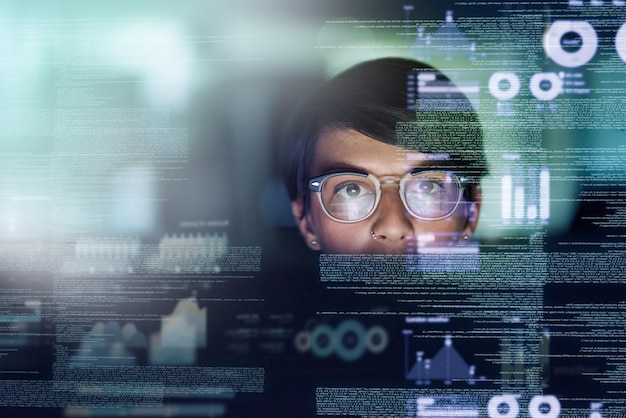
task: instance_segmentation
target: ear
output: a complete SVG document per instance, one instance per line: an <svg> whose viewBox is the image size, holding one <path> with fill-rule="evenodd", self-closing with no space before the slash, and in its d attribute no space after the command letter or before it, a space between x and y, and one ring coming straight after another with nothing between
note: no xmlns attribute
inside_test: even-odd
<svg viewBox="0 0 626 418"><path fill-rule="evenodd" d="M467 236L468 237L472 236L476 228L478 223L479 215L482 199L482 195L480 186L473 186L470 190L470 200L466 202L467 208L467 218L465 226L461 234L462 239Z"/></svg>
<svg viewBox="0 0 626 418"><path fill-rule="evenodd" d="M311 250L319 251L321 248L313 227L310 212L303 215L304 211L304 206L301 199L297 199L291 202L292 213L297 226L305 241L305 243Z"/></svg>

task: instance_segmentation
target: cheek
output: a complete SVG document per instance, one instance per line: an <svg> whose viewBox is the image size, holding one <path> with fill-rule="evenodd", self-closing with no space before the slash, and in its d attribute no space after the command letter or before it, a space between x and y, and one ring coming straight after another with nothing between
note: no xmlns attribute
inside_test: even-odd
<svg viewBox="0 0 626 418"><path fill-rule="evenodd" d="M318 236L321 244L324 251L330 253L359 253L364 251L370 243L371 237L370 232L366 223L358 223L348 224L338 223L328 219L319 223L320 225Z"/></svg>
<svg viewBox="0 0 626 418"><path fill-rule="evenodd" d="M367 247L372 239L366 222L348 223L342 223L334 221L327 216L319 205L316 204L311 206L311 222L317 239L323 252L328 253L356 253L367 252Z"/></svg>
<svg viewBox="0 0 626 418"><path fill-rule="evenodd" d="M417 240L427 245L428 242L435 243L455 242L459 240L460 235L465 227L466 221L465 217L461 216L455 214L445 219L437 221L413 221L413 227Z"/></svg>
<svg viewBox="0 0 626 418"><path fill-rule="evenodd" d="M328 217L318 203L314 202L310 212L312 225L323 252L330 253L365 253L376 252L376 243L371 236L371 226L370 222L345 223L335 222ZM460 205L456 212L448 218L437 221L421 221L410 217L413 233L412 239L416 239L426 246L435 245L448 245L454 242L458 242L461 234L466 224L465 207Z"/></svg>
<svg viewBox="0 0 626 418"><path fill-rule="evenodd" d="M318 201L313 201L310 210L311 224L323 252L330 253L357 253L363 251L364 246L368 245L367 238L371 239L366 222L348 223L343 223L334 221L327 216Z"/></svg>

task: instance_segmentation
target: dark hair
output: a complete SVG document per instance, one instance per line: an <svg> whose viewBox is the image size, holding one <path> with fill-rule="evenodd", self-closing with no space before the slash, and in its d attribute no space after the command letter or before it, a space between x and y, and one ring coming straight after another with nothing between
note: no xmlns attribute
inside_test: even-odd
<svg viewBox="0 0 626 418"><path fill-rule="evenodd" d="M426 153L447 153L456 167L462 166L465 174L471 174L478 179L487 172L483 149L482 132L477 115L466 96L459 91L443 94L431 94L420 89L425 79L452 92L456 87L450 80L432 67L417 61L401 58L384 58L361 63L345 71L326 83L308 100L297 111L288 124L283 139L283 179L291 200L302 199L306 212L309 204L308 182L310 165L321 133L325 130L351 129L382 142Z"/></svg>

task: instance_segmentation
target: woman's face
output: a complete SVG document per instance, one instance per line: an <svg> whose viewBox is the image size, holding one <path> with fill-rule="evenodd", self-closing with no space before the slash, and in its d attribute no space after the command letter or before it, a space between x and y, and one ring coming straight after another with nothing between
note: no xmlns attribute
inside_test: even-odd
<svg viewBox="0 0 626 418"><path fill-rule="evenodd" d="M380 187L381 193L378 205L372 214L359 222L343 223L332 219L325 213L317 193L310 191L310 210L301 218L303 206L301 201L292 201L292 211L301 232L310 248L328 253L377 254L404 254L415 251L424 246L433 247L443 247L466 242L474 231L477 223L480 206L480 191L478 186L472 187L472 202L468 202L463 198L449 217L437 220L420 220L410 214L405 207L400 196L398 183L384 181ZM316 152L312 160L310 178L337 171L355 171L366 172L382 179L393 177L400 179L408 173L422 169L428 169L435 161L439 167L446 161L432 159L433 155L424 154L380 142L353 130L329 130L321 134Z"/></svg>

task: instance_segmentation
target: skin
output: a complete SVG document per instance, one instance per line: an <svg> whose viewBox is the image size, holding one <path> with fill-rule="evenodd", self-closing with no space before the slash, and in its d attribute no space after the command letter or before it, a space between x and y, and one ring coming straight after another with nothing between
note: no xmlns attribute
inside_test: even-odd
<svg viewBox="0 0 626 418"><path fill-rule="evenodd" d="M442 247L460 244L469 241L463 237L471 237L477 225L481 201L480 190L478 186L472 188L471 203L463 199L450 217L441 220L431 221L419 220L407 213L398 192L398 184L382 184L381 200L374 213L364 220L356 223L340 223L329 218L324 212L316 193L311 192L311 208L302 218L303 204L299 199L292 202L292 211L299 229L310 249L330 253L371 254L407 254L407 248L430 246ZM312 177L338 170L356 170L365 171L379 177L391 176L399 178L417 168L426 168L434 161L426 155L378 141L355 131L347 129L325 131L320 136L316 153L313 158L310 175ZM372 230L379 239L372 239Z"/></svg>

